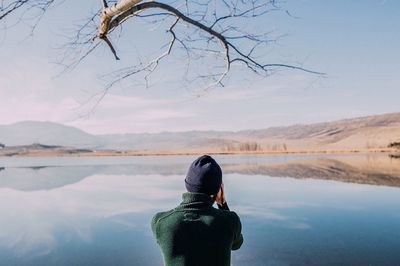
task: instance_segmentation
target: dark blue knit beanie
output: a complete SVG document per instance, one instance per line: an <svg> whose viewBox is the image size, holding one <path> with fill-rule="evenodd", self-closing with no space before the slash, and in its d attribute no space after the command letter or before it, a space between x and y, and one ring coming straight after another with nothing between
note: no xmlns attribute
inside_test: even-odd
<svg viewBox="0 0 400 266"><path fill-rule="evenodd" d="M197 159L191 164L185 179L185 184L187 191L192 192L204 193L209 195L213 195L217 193L221 187L222 181L222 171L220 167L215 160L211 157L207 155L203 155Z"/></svg>

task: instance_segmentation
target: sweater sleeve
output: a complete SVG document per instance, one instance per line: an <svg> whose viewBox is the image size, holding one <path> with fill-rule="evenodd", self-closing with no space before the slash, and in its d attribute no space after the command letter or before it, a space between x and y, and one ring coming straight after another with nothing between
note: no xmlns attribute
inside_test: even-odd
<svg viewBox="0 0 400 266"><path fill-rule="evenodd" d="M158 243L157 225L158 221L159 213L158 213L154 215L151 222L151 227L153 234L153 235L157 242Z"/></svg>
<svg viewBox="0 0 400 266"><path fill-rule="evenodd" d="M244 240L243 239L242 231L242 227L240 219L238 215L234 212L232 212L234 217L234 237L232 245L232 250L236 250L240 248Z"/></svg>

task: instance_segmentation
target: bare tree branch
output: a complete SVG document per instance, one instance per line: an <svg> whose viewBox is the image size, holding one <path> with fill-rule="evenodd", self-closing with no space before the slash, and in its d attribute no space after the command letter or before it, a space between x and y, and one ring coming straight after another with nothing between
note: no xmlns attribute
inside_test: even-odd
<svg viewBox="0 0 400 266"><path fill-rule="evenodd" d="M208 41L212 40L212 38L216 38L220 43L224 51L224 55L226 63L225 71L223 71L211 86L222 85L222 81L229 72L232 63L237 62L243 63L247 67L256 73L264 72L265 74L272 68L287 68L304 71L310 73L320 75L325 74L320 72L309 70L300 66L278 63L271 63L263 64L254 58L253 54L257 47L266 42L265 36L245 33L235 36L230 36L226 33L230 31L240 32L231 26L220 32L214 30L214 27L225 20L235 18L255 17L264 15L271 10L265 9L265 1L254 1L250 7L242 11L238 11L237 6L233 6L231 12L227 15L218 17L214 12L215 21L209 26L203 23L193 19L170 5L154 1L136 4L142 1L131 1L132 7L118 13L115 11L115 18L107 17L108 24L107 28L101 26L98 35L105 36L123 23L129 18L134 16L139 12L151 9L160 9L166 11L181 20L189 24L210 35L212 37ZM247 54L238 46L231 41L236 40L242 40L245 39L252 41L253 45ZM136 69L130 73L122 76L123 79L139 72ZM160 59L165 57L165 53L159 58L157 58L155 66L156 67ZM236 56L232 59L232 51L236 52ZM226 6L231 7L227 2L224 2ZM205 19L204 15L201 20ZM125 4L124 8L128 7ZM142 69L147 69L147 66ZM262 2L257 4L256 2Z"/></svg>
<svg viewBox="0 0 400 266"><path fill-rule="evenodd" d="M149 59L119 70L113 73L110 83L106 87L106 91L118 82L129 77L141 74L147 86L151 75L159 66L162 61L167 59L175 51L183 51L187 60L185 74L185 79L189 83L205 80L205 90L217 86L223 86L223 82L230 72L233 65L241 65L259 75L267 75L275 69L286 68L323 76L321 72L310 70L298 64L287 64L280 62L265 62L263 51L277 39L271 37L271 32L263 32L264 24L255 29L246 26L249 22L254 21L280 9L275 0L171 0L168 4L163 2L140 0L118 0L114 1L100 0L101 5L97 14L93 14L76 29L72 37L63 47L68 49L61 60L66 69L72 69L99 47L99 40L104 42L110 49L116 60L120 59L111 41L117 44L114 32L119 29L131 18L141 19L150 25L157 25L166 27L166 31L172 38L159 49L160 53ZM34 10L38 18L57 0L0 0L0 22L18 11L20 15ZM218 60L222 63L212 66L208 73L192 73L189 69L194 67L193 62L208 59ZM210 65L204 63L205 69Z"/></svg>

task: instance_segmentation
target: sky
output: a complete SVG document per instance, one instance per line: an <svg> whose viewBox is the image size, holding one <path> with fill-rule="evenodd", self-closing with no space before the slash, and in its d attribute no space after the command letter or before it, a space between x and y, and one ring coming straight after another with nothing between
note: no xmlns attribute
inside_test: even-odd
<svg viewBox="0 0 400 266"><path fill-rule="evenodd" d="M307 68L328 74L324 77L294 70L282 69L268 77L257 76L243 68L233 67L223 87L212 88L204 94L202 88L185 88L180 81L184 67L184 60L165 61L154 75L150 87L143 86L142 80L129 80L116 84L97 105L96 97L105 87L104 75L129 64L143 55L154 53L167 35L160 29L143 28L139 22L133 21L126 23L122 38L115 43L121 61L116 61L104 46L71 71L59 75L61 69L57 62L63 50L59 48L65 41L64 37L76 23L98 8L99 1L71 1L56 7L44 16L33 35L29 35L30 29L26 22L0 31L0 124L9 124L27 120L55 122L73 126L94 134L202 130L232 130L255 129L286 125L310 123L399 111L400 86L400 17L400 2L392 0L328 1L289 0L279 3L283 11L267 13L254 30L271 30L273 36L281 36L276 44L266 51L263 59L269 62L300 63Z"/></svg>

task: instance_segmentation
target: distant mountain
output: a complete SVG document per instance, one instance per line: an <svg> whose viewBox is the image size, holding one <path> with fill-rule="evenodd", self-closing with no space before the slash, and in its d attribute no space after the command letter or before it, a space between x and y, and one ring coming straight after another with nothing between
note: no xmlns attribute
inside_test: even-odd
<svg viewBox="0 0 400 266"><path fill-rule="evenodd" d="M400 113L391 113L389 114L378 115L305 125L297 125L281 127L275 127L258 130L246 130L234 132L224 131L201 131L173 132L129 134L92 135L76 128L55 123L47 122L36 122L32 121L0 126L0 142L7 146L22 145L28 145L35 143L93 149L127 150L157 152L169 152L234 151L275 151L298 150L329 150L383 148L394 142L400 142Z"/></svg>
<svg viewBox="0 0 400 266"><path fill-rule="evenodd" d="M49 145L71 146L78 147L95 147L100 144L96 139L96 137L81 130L76 128L56 123L49 122L25 121L26 122L21 122L10 125L0 125L0 143L3 143L8 146L25 145L29 145L35 143L39 143Z"/></svg>

